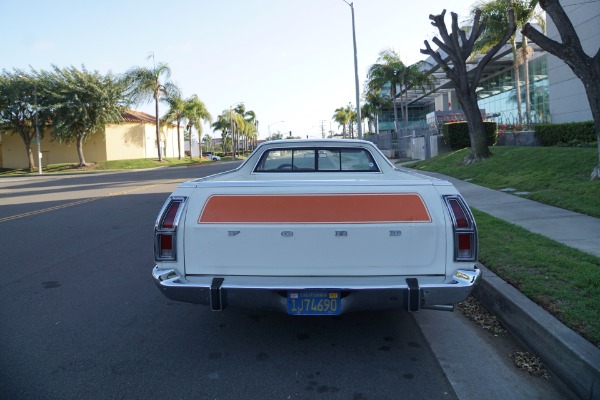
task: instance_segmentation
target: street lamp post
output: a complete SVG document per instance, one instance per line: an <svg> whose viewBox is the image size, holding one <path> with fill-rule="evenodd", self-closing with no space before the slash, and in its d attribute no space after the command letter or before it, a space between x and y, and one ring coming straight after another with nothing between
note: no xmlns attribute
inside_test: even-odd
<svg viewBox="0 0 600 400"><path fill-rule="evenodd" d="M357 122L358 129L357 133L358 135L358 139L363 139L362 133L361 118L360 101L359 80L358 76L357 55L357 50L355 28L355 24L353 3L349 3L345 0L342 0L351 7L352 23L353 44L354 50L354 58L355 80L355 85L357 109Z"/></svg>
<svg viewBox="0 0 600 400"><path fill-rule="evenodd" d="M284 122L286 121L280 120L282 121L277 121L269 125L268 126L268 136L271 137L271 126L275 125L275 124Z"/></svg>

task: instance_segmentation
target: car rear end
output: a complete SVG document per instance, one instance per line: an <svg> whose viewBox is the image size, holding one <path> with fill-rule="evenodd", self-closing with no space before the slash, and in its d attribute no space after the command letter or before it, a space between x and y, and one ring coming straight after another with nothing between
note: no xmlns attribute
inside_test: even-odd
<svg viewBox="0 0 600 400"><path fill-rule="evenodd" d="M301 179L290 181L282 180L246 183L237 181L185 183L167 200L157 220L155 230L155 266L153 273L156 282L166 296L175 300L208 305L215 311L223 310L226 306L276 310L296 315L334 315L351 311L399 308L415 311L423 308L452 310L453 304L467 298L481 274L477 266L477 229L469 208L453 186L443 181L418 180L374 182L359 180Z"/></svg>

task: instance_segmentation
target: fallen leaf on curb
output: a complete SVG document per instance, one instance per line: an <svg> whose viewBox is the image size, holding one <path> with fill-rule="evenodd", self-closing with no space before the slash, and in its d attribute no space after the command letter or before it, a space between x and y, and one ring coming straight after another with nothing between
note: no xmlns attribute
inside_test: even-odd
<svg viewBox="0 0 600 400"><path fill-rule="evenodd" d="M504 334L507 332L498 321L495 315L492 314L475 298L471 296L463 302L457 304L457 307L461 313L481 327L496 336Z"/></svg>
<svg viewBox="0 0 600 400"><path fill-rule="evenodd" d="M487 330L495 336L506 334L507 330L502 326L495 316L491 313L475 298L471 296L466 300L457 304L457 309L468 318L485 330ZM516 351L509 356L514 364L517 368L527 372L532 375L546 379L549 379L550 376L539 358L527 352Z"/></svg>
<svg viewBox="0 0 600 400"><path fill-rule="evenodd" d="M549 379L549 374L538 357L526 352L515 352L510 355L510 357L514 364L517 368L527 372L532 375L544 378L545 379Z"/></svg>

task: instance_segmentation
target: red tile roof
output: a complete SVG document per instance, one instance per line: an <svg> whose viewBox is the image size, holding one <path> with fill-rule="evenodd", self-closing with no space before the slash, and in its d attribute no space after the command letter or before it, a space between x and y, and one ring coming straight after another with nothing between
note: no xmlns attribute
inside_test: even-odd
<svg viewBox="0 0 600 400"><path fill-rule="evenodd" d="M128 110L124 112L123 111L122 115L124 122L129 123L146 123L155 124L155 116L143 112L132 110Z"/></svg>

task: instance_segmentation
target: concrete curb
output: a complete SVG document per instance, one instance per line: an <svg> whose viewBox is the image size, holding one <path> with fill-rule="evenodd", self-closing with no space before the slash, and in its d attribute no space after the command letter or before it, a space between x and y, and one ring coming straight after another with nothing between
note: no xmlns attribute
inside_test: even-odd
<svg viewBox="0 0 600 400"><path fill-rule="evenodd" d="M600 349L588 342L579 335L567 327L520 292L482 265L483 278L472 294L491 312L496 316L499 320L518 340L539 357L547 368L571 390L582 399L600 399Z"/></svg>

